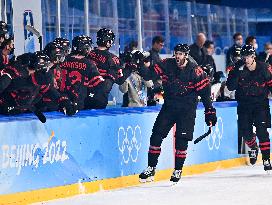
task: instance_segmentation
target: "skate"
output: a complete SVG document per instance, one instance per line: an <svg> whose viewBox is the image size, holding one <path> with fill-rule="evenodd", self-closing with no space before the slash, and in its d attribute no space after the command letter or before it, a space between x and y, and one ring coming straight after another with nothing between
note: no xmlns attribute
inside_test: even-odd
<svg viewBox="0 0 272 205"><path fill-rule="evenodd" d="M258 153L259 149L258 151L258 146L254 146L256 147L250 148L252 149L248 151L250 162L251 165L255 165L257 161Z"/></svg>
<svg viewBox="0 0 272 205"><path fill-rule="evenodd" d="M270 159L266 159L268 160L263 160L263 162L264 170L269 174L271 174L272 173L272 169L270 161Z"/></svg>
<svg viewBox="0 0 272 205"><path fill-rule="evenodd" d="M139 176L139 180L141 183L150 182L154 181L155 169L157 168L148 166Z"/></svg>
<svg viewBox="0 0 272 205"><path fill-rule="evenodd" d="M182 170L174 170L172 175L170 179L171 182L176 183L180 180L182 172Z"/></svg>

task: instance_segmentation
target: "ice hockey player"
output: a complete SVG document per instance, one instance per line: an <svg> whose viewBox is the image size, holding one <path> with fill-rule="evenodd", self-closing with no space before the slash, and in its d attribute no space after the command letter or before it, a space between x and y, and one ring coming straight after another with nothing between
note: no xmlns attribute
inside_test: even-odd
<svg viewBox="0 0 272 205"><path fill-rule="evenodd" d="M61 71L61 84L59 89L61 93L65 93L69 98L78 108L80 110L84 108L84 101L87 95L87 88L89 88L89 92L95 89L101 89L97 87L99 87L104 81L103 77L101 77L97 68L94 63L90 60L88 56L90 51L91 51L92 41L90 37L84 35L76 36L72 41L72 53L66 57L65 62L61 63L59 67L60 67Z"/></svg>
<svg viewBox="0 0 272 205"><path fill-rule="evenodd" d="M249 153L250 162L252 165L256 163L258 154L259 147L262 154L262 158L265 171L271 170L270 157L270 142L268 130L266 129L271 127L271 119L268 95L272 90L272 67L268 64L256 60L256 53L254 47L251 45L244 45L241 51L241 54L243 61L239 61L231 68L227 81L227 86L229 90L236 90L235 97L238 103L237 109L238 119L238 129L241 135L250 149L248 153ZM256 134L259 140L259 146L258 148L255 135L253 132L253 124L256 128Z"/></svg>
<svg viewBox="0 0 272 205"><path fill-rule="evenodd" d="M51 42L46 45L43 52L49 57L52 64L49 72L50 72L52 77L52 81L51 83L54 88L58 90L61 82L60 76L59 65L60 63L64 62L66 54L65 49L62 45L63 41L60 41L60 39L56 42ZM45 94L40 102L36 105L40 110L45 111L57 111L59 107L59 105L46 94Z"/></svg>
<svg viewBox="0 0 272 205"><path fill-rule="evenodd" d="M101 28L97 33L97 48L93 50L89 53L89 58L94 62L98 69L101 75L105 80L102 87L94 93L90 90L88 96L85 101L85 109L103 109L107 107L108 101L108 96L111 90L114 83L116 83L120 85L124 83L124 82L131 73L131 69L127 67L125 69L121 66L119 58L115 55L110 52L109 50L112 46L114 42L115 38L114 33L110 30L105 28Z"/></svg>
<svg viewBox="0 0 272 205"><path fill-rule="evenodd" d="M141 74L145 80L151 80L162 79L164 91L164 103L157 117L153 127L148 155L148 166L139 176L141 182L152 181L155 174L155 170L157 165L159 156L161 152L161 145L164 138L166 138L171 128L176 124L175 143L175 167L172 175L169 181L178 182L181 177L183 165L187 154L188 142L193 139L193 134L198 101L197 97L201 96L202 101L205 108L205 121L208 126L213 126L217 123L216 111L213 107L210 97L210 81L203 69L188 58L189 52L189 46L186 44L177 44L174 49L174 58L168 58L156 64L149 69L142 66L140 69Z"/></svg>
<svg viewBox="0 0 272 205"><path fill-rule="evenodd" d="M19 57L14 63L9 65L1 71L0 86L1 93L0 104L0 113L12 115L26 112L30 111L35 113L39 118L43 122L45 122L45 118L40 111L36 108L36 103L38 103L45 93L53 99L59 103L61 110L62 108L67 115L73 115L75 112L70 101L69 101L67 97L62 96L53 88L50 85L52 77L48 71L52 65L52 64L48 56L41 52L32 53L24 54L24 56Z"/></svg>

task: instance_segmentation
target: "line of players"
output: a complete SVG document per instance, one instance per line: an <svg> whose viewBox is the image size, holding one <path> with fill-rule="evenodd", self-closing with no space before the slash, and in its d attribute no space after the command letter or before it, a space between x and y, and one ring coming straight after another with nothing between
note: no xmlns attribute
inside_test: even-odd
<svg viewBox="0 0 272 205"><path fill-rule="evenodd" d="M140 175L140 180L145 181L154 176L160 153L162 141L167 135L172 126L176 123L175 144L175 168L171 177L171 181L176 182L180 180L184 162L187 156L188 143L193 139L194 127L198 100L197 96L201 96L205 109L205 121L208 126L213 126L217 123L216 111L211 102L211 94L210 81L207 75L203 70L189 55L190 50L188 44L179 44L174 47L174 58L168 58L148 68L143 53L138 51L128 55L126 64L121 65L119 58L109 51L115 40L115 35L111 30L103 28L97 32L97 48L92 49L92 40L87 36L78 36L73 39L71 49L69 41L63 38L58 38L45 46L44 51L33 53L27 53L17 57L13 62L8 62L1 68L0 85L0 114L14 114L28 112L34 112L42 122L47 121L41 112L45 111L60 110L70 116L82 109L102 109L106 107L108 102L108 95L114 83L122 85L134 69L146 80L162 80L165 101L153 127L148 155L148 167ZM242 60L237 61L231 69L226 86L231 90L236 90L236 98L238 102L238 128L247 144L251 149L249 154L252 164L256 163L258 152L258 146L251 126L256 125L259 144L263 158L264 170L271 170L270 157L270 142L267 128L271 126L268 94L272 89L272 68L267 64L256 61L256 53L253 47L246 45L241 50Z"/></svg>
<svg viewBox="0 0 272 205"><path fill-rule="evenodd" d="M138 65L131 63L127 63L123 66L121 66L119 58L108 51L114 42L115 36L111 30L103 28L97 32L97 48L92 50L92 41L90 37L83 35L74 37L71 47L69 40L62 38L58 38L46 45L43 51L32 53L26 53L17 57L14 61L5 63L1 66L0 87L0 113L10 115L28 112L34 112L43 123L46 120L42 112L60 110L69 115L75 114L78 110L85 109L102 109L106 108L108 101L108 95L111 90L114 83L123 84L126 79Z"/></svg>

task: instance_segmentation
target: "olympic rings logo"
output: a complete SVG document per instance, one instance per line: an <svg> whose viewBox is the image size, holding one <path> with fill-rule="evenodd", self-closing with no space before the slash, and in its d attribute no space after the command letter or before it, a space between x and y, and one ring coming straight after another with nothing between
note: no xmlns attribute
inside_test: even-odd
<svg viewBox="0 0 272 205"><path fill-rule="evenodd" d="M223 121L221 117L218 117L217 123L212 129L211 133L206 139L206 140L208 143L209 150L213 150L214 149L218 150L220 148L221 140L223 137L224 128L223 125ZM204 133L205 131L206 127L204 124Z"/></svg>
<svg viewBox="0 0 272 205"><path fill-rule="evenodd" d="M122 155L122 159L125 164L128 164L130 160L135 163L137 162L138 158L139 151L141 147L142 136L141 129L139 125L138 125L133 128L132 126L129 126L125 129L123 126L119 127L118 134L118 148Z"/></svg>

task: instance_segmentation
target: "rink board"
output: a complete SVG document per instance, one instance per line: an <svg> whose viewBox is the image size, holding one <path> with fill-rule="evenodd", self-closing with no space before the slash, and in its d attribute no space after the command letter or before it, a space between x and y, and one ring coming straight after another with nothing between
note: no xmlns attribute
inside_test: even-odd
<svg viewBox="0 0 272 205"><path fill-rule="evenodd" d="M0 204L22 204L70 196L84 193L88 193L133 185L138 183L137 175L147 166L147 153L149 145L149 140L154 122L161 107L151 108L115 108L104 110L82 111L74 117L65 117L59 113L46 113L48 120L46 124L42 124L33 116L29 114L11 118L1 116L0 123ZM216 103L218 123L209 137L196 145L190 143L184 171L184 175L207 172L217 169L238 166L245 163L245 159L237 154L237 129L236 102ZM162 147L162 153L159 159L157 180L168 179L174 164L173 135L173 129L164 141ZM194 136L201 136L207 129L204 120L203 105L198 106Z"/></svg>

